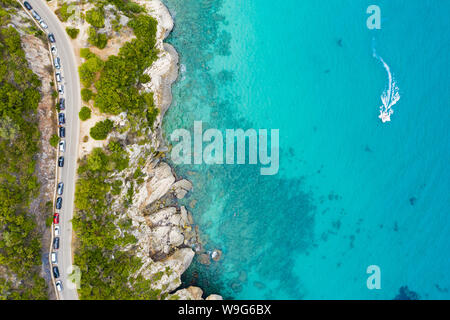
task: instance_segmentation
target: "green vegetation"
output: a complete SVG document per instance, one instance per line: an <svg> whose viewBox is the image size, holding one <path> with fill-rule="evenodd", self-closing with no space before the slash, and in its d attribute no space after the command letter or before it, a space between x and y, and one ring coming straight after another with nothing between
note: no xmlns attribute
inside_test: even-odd
<svg viewBox="0 0 450 320"><path fill-rule="evenodd" d="M93 93L90 89L84 88L81 91L81 96L83 101L85 102L89 102L92 98L94 94Z"/></svg>
<svg viewBox="0 0 450 320"><path fill-rule="evenodd" d="M128 167L128 158L125 151L120 143L116 141L111 141L106 150L97 148L80 162L78 171L79 177L76 184L75 203L77 210L73 220L73 226L79 240L75 258L75 264L81 267L81 288L77 291L81 299L156 299L160 297L160 290L149 290L151 280L146 280L139 276L135 278L131 277L141 266L142 262L130 252L122 250L124 246L136 243L136 238L130 234L131 221L123 220L116 221L114 216L111 212L110 194L115 186L120 186L122 182L113 178L114 173L120 172ZM122 233L117 230L115 223L120 224Z"/></svg>
<svg viewBox="0 0 450 320"><path fill-rule="evenodd" d="M72 9L74 8L70 8L69 9L70 5L69 3L63 3L60 8L58 8L55 12L55 13L61 21L65 22L76 12Z"/></svg>
<svg viewBox="0 0 450 320"><path fill-rule="evenodd" d="M158 113L157 109L154 107L153 96L151 93L140 93L137 85L140 78L143 77L145 82L146 78L142 76L144 70L150 66L157 59L157 50L154 48L157 22L152 18L145 15L140 15L129 21L129 26L133 28L136 38L131 41L126 43L120 50L118 56L110 56L105 63L99 79L95 84L97 90L97 94L94 101L94 105L102 112L116 115L123 111L127 111L130 117L134 117L134 121L138 123L144 121L144 126L151 127Z"/></svg>
<svg viewBox="0 0 450 320"><path fill-rule="evenodd" d="M129 161L125 147L125 143L134 143L133 139L141 136L151 129L158 113L151 93L142 92L142 84L151 81L150 77L142 73L157 59L156 38L156 20L142 13L143 8L129 0L103 0L98 7L108 3L114 4L119 10L130 18L128 26L132 28L137 38L124 44L117 55L112 55L104 62L87 48L81 49L80 54L85 62L79 67L80 78L83 84L82 96L84 101L94 100L94 105L100 112L110 115L117 115L126 111L126 125L117 129L121 133L129 132L123 141L112 140L105 149L97 148L80 161L78 172L79 176L76 186L75 201L76 211L73 221L74 229L77 235L78 245L75 251L75 264L80 266L83 276L81 280L81 288L78 292L81 299L157 299L164 298L160 290L151 290L151 283L162 277L162 273L156 275L154 279L145 280L140 276L133 276L142 265L142 261L136 257L133 248L136 240L130 233L132 226L130 219L119 219L119 213L112 210L114 201L118 202L122 209L131 205L136 186L143 182L144 173L139 169L132 172L122 171L128 168ZM103 9L96 8L86 18L91 25L89 32L89 43L102 49L107 43L106 35L99 35L97 29L104 24ZM90 136L97 140L104 140L113 129L114 122L108 119L97 123L90 129ZM117 31L121 28L117 14L113 29ZM113 197L124 193L123 199L118 199ZM131 250L123 250L126 245Z"/></svg>
<svg viewBox="0 0 450 320"><path fill-rule="evenodd" d="M84 52L85 62L79 67L79 71L80 79L83 85L87 88L91 87L92 84L95 78L97 73L103 68L104 62L98 57L94 54L89 51L89 53Z"/></svg>
<svg viewBox="0 0 450 320"><path fill-rule="evenodd" d="M40 277L41 261L41 239L36 227L34 217L28 211L32 198L39 193L39 187L35 173L35 156L38 151L39 132L37 125L36 109L40 100L39 88L41 84L38 78L28 67L24 52L21 47L21 41L19 33L13 27L7 27L9 16L7 10L11 9L10 5L18 6L16 2L1 0L0 19L0 165L0 299L47 299L45 281Z"/></svg>
<svg viewBox="0 0 450 320"><path fill-rule="evenodd" d="M139 13L144 12L144 8L137 4L137 3L127 0L107 0L107 2L113 4L121 11L126 15L128 16L132 16L135 14Z"/></svg>
<svg viewBox="0 0 450 320"><path fill-rule="evenodd" d="M92 8L86 12L86 21L96 28L102 28L105 26L104 21L104 14L102 9L100 8Z"/></svg>
<svg viewBox="0 0 450 320"><path fill-rule="evenodd" d="M50 139L49 142L51 146L56 148L58 146L59 140L59 136L55 134L53 134Z"/></svg>
<svg viewBox="0 0 450 320"><path fill-rule="evenodd" d="M69 36L73 39L76 39L80 31L78 28L66 27L66 31Z"/></svg>
<svg viewBox="0 0 450 320"><path fill-rule="evenodd" d="M90 44L99 48L100 49L102 49L106 47L108 39L106 34L100 33L98 33L96 29L92 27L90 27L88 31L88 40Z"/></svg>
<svg viewBox="0 0 450 320"><path fill-rule="evenodd" d="M112 131L114 123L111 120L107 119L106 120L97 122L90 130L90 135L93 139L98 140L105 140L110 132Z"/></svg>
<svg viewBox="0 0 450 320"><path fill-rule="evenodd" d="M91 109L89 107L83 106L80 111L79 114L79 116L80 120L85 121L91 118Z"/></svg>

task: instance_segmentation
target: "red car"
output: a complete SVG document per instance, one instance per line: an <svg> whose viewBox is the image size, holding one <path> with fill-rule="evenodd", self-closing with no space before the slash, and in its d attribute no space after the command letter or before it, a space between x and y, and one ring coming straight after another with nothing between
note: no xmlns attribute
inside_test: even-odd
<svg viewBox="0 0 450 320"><path fill-rule="evenodd" d="M55 213L53 219L53 223L55 224L59 224L59 213Z"/></svg>

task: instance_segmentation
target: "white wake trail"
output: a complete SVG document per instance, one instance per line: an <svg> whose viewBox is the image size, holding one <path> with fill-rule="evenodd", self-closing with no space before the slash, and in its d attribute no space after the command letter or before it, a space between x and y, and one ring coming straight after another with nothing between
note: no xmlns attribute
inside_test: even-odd
<svg viewBox="0 0 450 320"><path fill-rule="evenodd" d="M383 123L391 120L390 118L394 111L392 108L400 99L399 89L396 84L394 77L392 75L389 65L384 61L382 57L378 56L374 47L373 48L373 56L382 63L387 73L388 77L388 88L384 90L381 96L382 105L380 107L380 113L379 117Z"/></svg>

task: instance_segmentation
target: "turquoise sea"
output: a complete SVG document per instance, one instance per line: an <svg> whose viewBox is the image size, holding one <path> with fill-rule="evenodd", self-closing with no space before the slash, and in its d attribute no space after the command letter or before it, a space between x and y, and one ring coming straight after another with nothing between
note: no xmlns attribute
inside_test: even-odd
<svg viewBox="0 0 450 320"><path fill-rule="evenodd" d="M168 40L180 53L181 73L173 88L173 103L165 118L164 128L167 136L178 127L192 131L194 120L202 120L204 128L233 129L280 129L280 169L277 175L261 176L259 165L176 165L177 173L193 181L195 189L182 201L192 211L206 250L222 249L222 260L204 266L196 259L183 277L183 285L195 284L203 288L206 294L217 293L232 299L391 299L395 298L450 299L450 287L450 78L450 0L288 0L280 1L258 0L164 0L175 20L175 28ZM382 61L389 67L392 78L391 89L401 97L392 107L391 121L383 123L378 117L382 94L389 89L388 72ZM368 30L366 8L373 3L381 8L381 30ZM379 266L381 273L381 289L368 290L366 268L371 265Z"/></svg>

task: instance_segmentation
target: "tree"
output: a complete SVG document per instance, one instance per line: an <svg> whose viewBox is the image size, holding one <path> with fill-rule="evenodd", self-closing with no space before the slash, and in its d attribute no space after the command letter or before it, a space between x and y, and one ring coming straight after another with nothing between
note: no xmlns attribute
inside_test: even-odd
<svg viewBox="0 0 450 320"><path fill-rule="evenodd" d="M114 123L111 120L107 119L106 120L97 122L94 127L93 126L90 130L90 135L93 139L98 140L105 140L110 132L112 131Z"/></svg>
<svg viewBox="0 0 450 320"><path fill-rule="evenodd" d="M102 60L94 54L92 53L91 52L86 60L79 68L80 79L83 85L88 88L91 86L97 72L98 72L103 68L104 64L103 60Z"/></svg>
<svg viewBox="0 0 450 320"><path fill-rule="evenodd" d="M107 35L102 33L98 33L95 28L91 27L90 27L88 31L88 39L89 43L99 48L100 49L102 49L106 47L108 39Z"/></svg>
<svg viewBox="0 0 450 320"><path fill-rule="evenodd" d="M66 31L69 36L73 39L77 38L78 35L80 31L78 28L66 27Z"/></svg>
<svg viewBox="0 0 450 320"><path fill-rule="evenodd" d="M83 88L81 91L81 96L83 101L88 102L92 99L93 95L93 92L90 90L86 88Z"/></svg>
<svg viewBox="0 0 450 320"><path fill-rule="evenodd" d="M83 106L80 111L79 114L79 116L80 120L85 121L91 118L91 109L85 106Z"/></svg>
<svg viewBox="0 0 450 320"><path fill-rule="evenodd" d="M92 25L94 27L99 28L103 28L104 26L104 14L102 9L98 8L92 8L86 12L86 21Z"/></svg>

